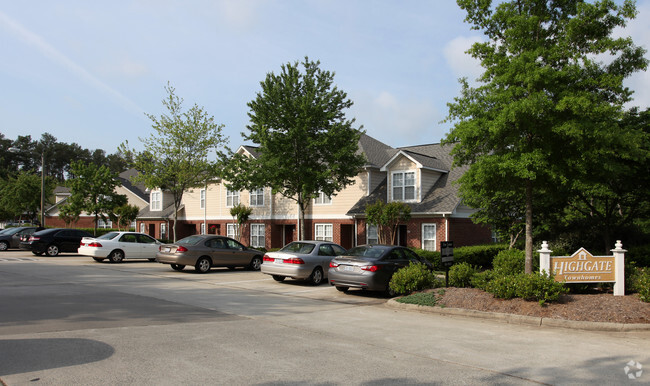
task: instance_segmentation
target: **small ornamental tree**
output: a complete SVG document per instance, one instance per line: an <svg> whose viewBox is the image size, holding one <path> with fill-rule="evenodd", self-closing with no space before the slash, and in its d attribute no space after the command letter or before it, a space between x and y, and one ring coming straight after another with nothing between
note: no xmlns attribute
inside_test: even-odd
<svg viewBox="0 0 650 386"><path fill-rule="evenodd" d="M243 232L245 225L249 218L252 212L252 208L246 206L241 204L237 204L239 205L234 206L230 209L230 213L233 218L237 224L237 230L236 239L242 243L241 237L242 239Z"/></svg>
<svg viewBox="0 0 650 386"><path fill-rule="evenodd" d="M388 203L384 203L381 199L373 204L367 206L365 211L368 224L377 225L378 240L380 244L389 244L394 245L398 227L400 223L407 222L411 216L411 209L406 203L395 201Z"/></svg>
<svg viewBox="0 0 650 386"><path fill-rule="evenodd" d="M113 213L113 217L118 226L118 230L121 230L121 227L125 227L126 230L128 230L130 226L136 219L139 213L140 209L136 206L127 204L115 208Z"/></svg>

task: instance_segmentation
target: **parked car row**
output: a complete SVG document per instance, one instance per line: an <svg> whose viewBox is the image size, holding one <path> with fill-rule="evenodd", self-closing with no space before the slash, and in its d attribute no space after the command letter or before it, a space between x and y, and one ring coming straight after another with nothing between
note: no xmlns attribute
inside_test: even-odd
<svg viewBox="0 0 650 386"><path fill-rule="evenodd" d="M13 228L0 232L0 251L17 246L38 255L56 256L61 252L76 252L100 262L107 260L113 263L119 263L126 259L145 259L169 265L173 270L181 271L187 266L193 267L196 272L205 273L214 267L225 267L229 268L244 267L269 275L280 283L287 278L306 281L316 286L326 280L339 291L346 292L351 288L382 292L392 295L388 285L395 271L412 263L423 263L433 271L433 266L410 249L400 246L378 245L363 245L346 250L338 244L325 241L301 241L291 242L278 251L265 253L245 246L230 237L214 235L193 235L171 244L164 244L146 234L137 232L110 232L96 238L84 231L73 229L55 228L36 231L36 227L23 227L23 229ZM18 241L22 235L23 241Z"/></svg>

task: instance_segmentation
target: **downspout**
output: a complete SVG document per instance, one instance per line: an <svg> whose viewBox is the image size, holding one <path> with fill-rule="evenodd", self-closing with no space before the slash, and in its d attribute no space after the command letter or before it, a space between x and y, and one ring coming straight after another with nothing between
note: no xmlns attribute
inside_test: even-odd
<svg viewBox="0 0 650 386"><path fill-rule="evenodd" d="M354 238L353 245L354 247L358 246L358 219L355 215L354 220Z"/></svg>
<svg viewBox="0 0 650 386"><path fill-rule="evenodd" d="M206 234L208 233L207 224L207 203L208 189L208 185L207 180L206 178L204 197L204 234Z"/></svg>
<svg viewBox="0 0 650 386"><path fill-rule="evenodd" d="M444 215L445 217L445 241L449 241L449 217L446 216L448 215Z"/></svg>

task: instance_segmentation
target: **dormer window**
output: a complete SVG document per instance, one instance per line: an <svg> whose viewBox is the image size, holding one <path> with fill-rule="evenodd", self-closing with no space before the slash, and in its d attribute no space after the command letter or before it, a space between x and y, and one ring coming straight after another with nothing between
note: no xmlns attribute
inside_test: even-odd
<svg viewBox="0 0 650 386"><path fill-rule="evenodd" d="M162 195L160 191L153 191L152 193L151 191L150 202L151 200L150 206L152 211L158 211L162 209Z"/></svg>
<svg viewBox="0 0 650 386"><path fill-rule="evenodd" d="M415 172L392 172L392 195L394 201L406 201L415 200Z"/></svg>

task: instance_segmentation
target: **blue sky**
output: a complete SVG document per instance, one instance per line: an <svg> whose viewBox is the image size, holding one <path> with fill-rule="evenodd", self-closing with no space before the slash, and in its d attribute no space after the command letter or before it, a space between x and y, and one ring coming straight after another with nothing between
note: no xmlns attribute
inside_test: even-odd
<svg viewBox="0 0 650 386"><path fill-rule="evenodd" d="M392 146L403 146L439 142L449 130L449 124L441 123L447 112L446 103L459 93L458 78L464 76L474 79L480 72L480 66L463 52L481 35L463 22L464 14L453 1L409 0L291 0L173 1L169 0L101 1L28 1L0 0L0 133L11 139L24 134L38 140L43 132L49 132L61 141L113 153L124 140L139 150L140 139L152 133L151 122L143 113L158 115L164 112L161 102L168 80L189 107L195 103L203 107L221 123L233 149L244 143L241 134L248 122L248 102L254 98L268 72L279 73L281 64L302 60L306 56L321 62L321 68L335 72L335 83L356 103L347 113L372 136ZM650 49L650 0L637 1L640 13L622 34L632 36L636 43ZM636 92L634 105L650 107L650 77L647 72L635 75L626 82Z"/></svg>

